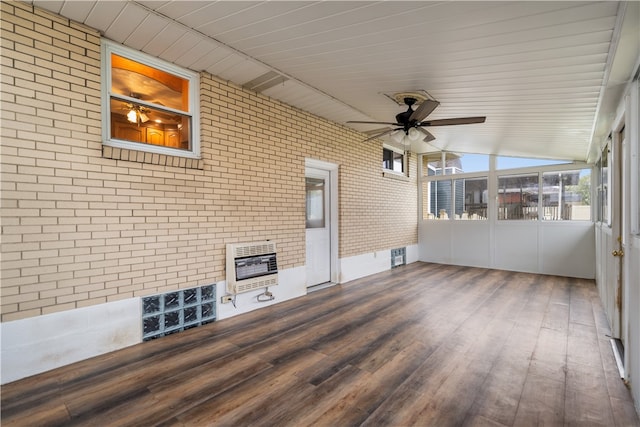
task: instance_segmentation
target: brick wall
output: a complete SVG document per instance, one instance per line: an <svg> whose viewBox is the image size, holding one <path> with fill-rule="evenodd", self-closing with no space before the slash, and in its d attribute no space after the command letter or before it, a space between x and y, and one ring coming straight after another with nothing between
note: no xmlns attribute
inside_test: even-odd
<svg viewBox="0 0 640 427"><path fill-rule="evenodd" d="M205 74L201 74L201 134L202 158L197 169L171 162L144 162L142 157L104 155L101 140L100 95L100 39L97 31L18 2L2 2L2 127L2 243L1 310L3 322L174 289L201 285L224 280L225 244L231 242L270 239L278 242L279 266L283 269L305 265L304 160L308 157L339 164L340 258L417 243L416 156L410 157L410 181L382 177L382 151L380 142L364 142L361 134Z"/></svg>

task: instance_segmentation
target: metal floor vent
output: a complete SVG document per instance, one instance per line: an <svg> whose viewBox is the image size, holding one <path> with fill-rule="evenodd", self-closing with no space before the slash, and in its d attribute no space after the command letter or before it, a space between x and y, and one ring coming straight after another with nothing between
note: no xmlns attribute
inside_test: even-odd
<svg viewBox="0 0 640 427"><path fill-rule="evenodd" d="M397 267L401 265L406 265L406 248L405 247L401 248L391 249L391 268L393 268Z"/></svg>
<svg viewBox="0 0 640 427"><path fill-rule="evenodd" d="M200 287L192 288L155 295L142 298L142 321L143 341L146 341L168 335L205 324L215 321L216 315L216 289L214 284Z"/></svg>

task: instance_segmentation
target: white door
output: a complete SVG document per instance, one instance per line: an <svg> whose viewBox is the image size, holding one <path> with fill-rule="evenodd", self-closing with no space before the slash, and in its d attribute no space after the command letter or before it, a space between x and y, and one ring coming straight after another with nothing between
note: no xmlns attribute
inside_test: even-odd
<svg viewBox="0 0 640 427"><path fill-rule="evenodd" d="M331 281L331 225L330 192L331 188L330 181L330 172L325 170L306 168L306 265L307 287L313 286Z"/></svg>
<svg viewBox="0 0 640 427"><path fill-rule="evenodd" d="M624 320L625 316L624 310L625 304L624 297L625 293L624 272L624 254L626 247L625 213L626 209L624 197L625 190L624 186L626 146L624 138L624 127L614 139L613 185L612 194L612 250L611 255L613 262L613 283L615 299L615 313L613 329L614 336L621 340L622 344L625 345L625 324Z"/></svg>

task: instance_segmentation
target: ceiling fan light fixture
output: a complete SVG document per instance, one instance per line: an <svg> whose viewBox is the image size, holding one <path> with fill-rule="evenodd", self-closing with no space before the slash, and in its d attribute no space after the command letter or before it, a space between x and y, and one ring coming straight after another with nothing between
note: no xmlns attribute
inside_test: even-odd
<svg viewBox="0 0 640 427"><path fill-rule="evenodd" d="M132 123L137 123L137 114L136 110L132 108L127 114L127 120Z"/></svg>
<svg viewBox="0 0 640 427"><path fill-rule="evenodd" d="M417 129L414 127L413 127L409 129L407 135L410 141L417 141L420 137L421 136L421 132Z"/></svg>

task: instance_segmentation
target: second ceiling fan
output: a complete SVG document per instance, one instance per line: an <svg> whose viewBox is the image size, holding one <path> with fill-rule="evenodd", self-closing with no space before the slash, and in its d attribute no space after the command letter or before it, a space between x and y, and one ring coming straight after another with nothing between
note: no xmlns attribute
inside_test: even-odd
<svg viewBox="0 0 640 427"><path fill-rule="evenodd" d="M381 137L399 130L403 131L405 135L410 135L411 129L416 129L424 135L424 142L434 141L435 137L424 127L457 125L466 124L484 123L487 118L483 116L429 120L425 120L428 115L441 103L432 99L425 99L414 111L412 106L417 103L417 99L412 97L404 97L404 103L409 107L406 111L396 115L396 122L349 121L347 123L387 125L395 127L369 137L365 141Z"/></svg>

